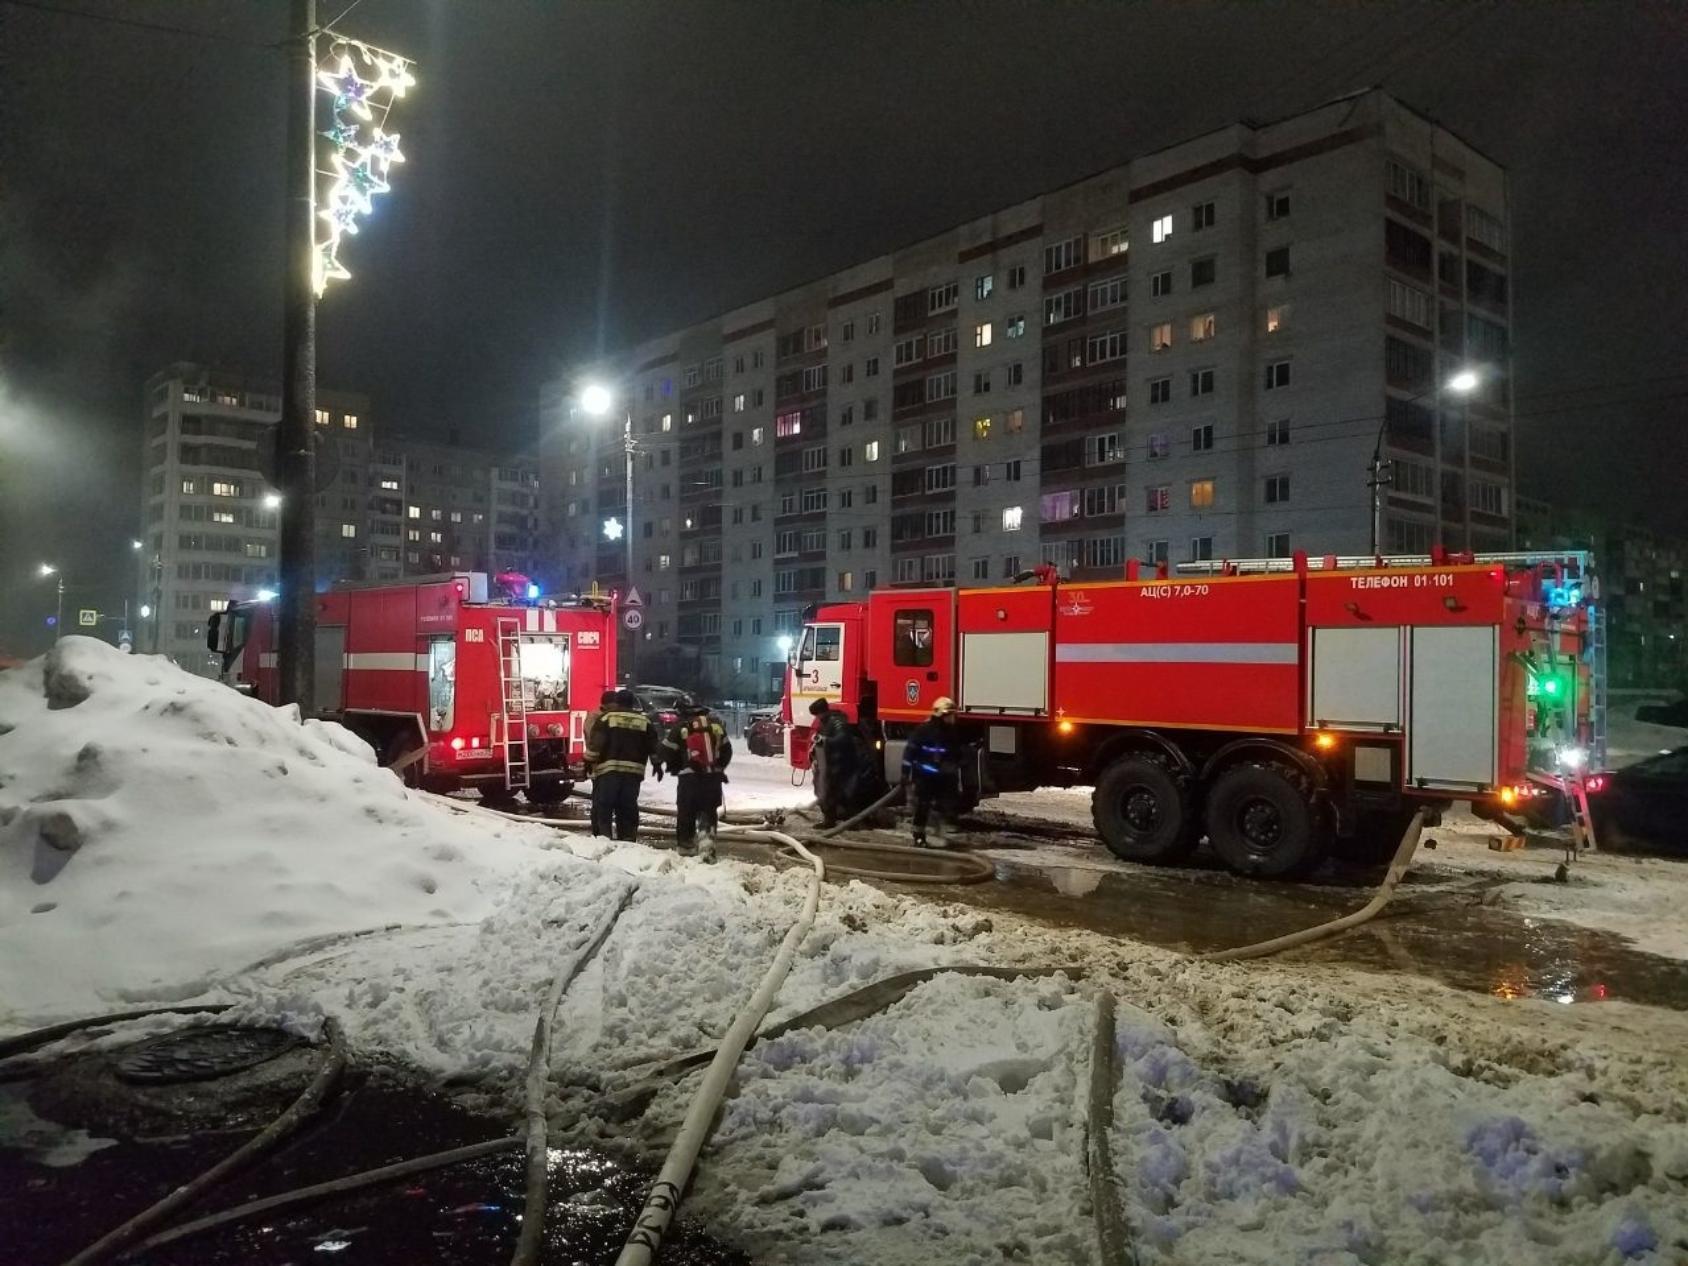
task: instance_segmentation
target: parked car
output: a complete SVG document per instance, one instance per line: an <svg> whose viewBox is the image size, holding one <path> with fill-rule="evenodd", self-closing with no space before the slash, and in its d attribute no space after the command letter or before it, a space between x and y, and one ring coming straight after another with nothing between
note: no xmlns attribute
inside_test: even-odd
<svg viewBox="0 0 1688 1266"><path fill-rule="evenodd" d="M784 725L777 711L761 711L750 714L744 730L746 746L752 754L760 756L775 756L784 754Z"/></svg>
<svg viewBox="0 0 1688 1266"><path fill-rule="evenodd" d="M1617 770L1591 776L1588 781L1590 810L1598 846L1615 851L1659 852L1688 856L1688 745L1640 761Z"/></svg>
<svg viewBox="0 0 1688 1266"><path fill-rule="evenodd" d="M678 688L658 685L636 684L630 687L642 708L653 721L662 726L672 725L678 721L685 710L693 705L694 699L689 693Z"/></svg>

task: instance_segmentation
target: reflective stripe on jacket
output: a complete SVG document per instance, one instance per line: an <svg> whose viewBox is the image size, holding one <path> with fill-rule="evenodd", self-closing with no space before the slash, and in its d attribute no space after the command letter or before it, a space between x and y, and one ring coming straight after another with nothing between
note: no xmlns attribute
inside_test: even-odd
<svg viewBox="0 0 1688 1266"><path fill-rule="evenodd" d="M593 725L587 739L585 757L593 773L629 773L642 776L655 750L655 728L645 713L613 708L602 713Z"/></svg>

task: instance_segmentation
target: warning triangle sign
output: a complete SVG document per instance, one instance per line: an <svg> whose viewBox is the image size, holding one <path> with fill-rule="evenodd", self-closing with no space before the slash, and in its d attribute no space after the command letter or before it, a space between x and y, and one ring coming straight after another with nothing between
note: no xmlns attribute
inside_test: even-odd
<svg viewBox="0 0 1688 1266"><path fill-rule="evenodd" d="M630 586L627 595L622 599L622 607L641 607L643 604L643 600L636 586Z"/></svg>

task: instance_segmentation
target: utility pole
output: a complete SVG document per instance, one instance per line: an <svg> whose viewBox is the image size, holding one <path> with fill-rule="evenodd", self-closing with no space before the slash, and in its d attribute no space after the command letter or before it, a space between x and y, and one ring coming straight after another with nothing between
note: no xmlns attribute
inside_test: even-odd
<svg viewBox="0 0 1688 1266"><path fill-rule="evenodd" d="M1393 483L1392 463L1383 459L1382 452L1383 433L1380 428L1378 441L1370 462L1368 483L1371 493L1371 521L1370 552L1374 557L1378 555L1381 533L1383 498L1383 489Z"/></svg>
<svg viewBox="0 0 1688 1266"><path fill-rule="evenodd" d="M282 410L277 430L276 482L283 498L279 513L278 677L280 701L296 703L307 716L312 710L315 627L314 623L315 579L314 534L315 488L314 433L316 374L313 252L315 237L315 67L316 0L291 0L291 27L287 63L287 141Z"/></svg>
<svg viewBox="0 0 1688 1266"><path fill-rule="evenodd" d="M626 564L627 587L630 592L634 587L634 529L633 498L635 447L630 407L625 414L623 440L625 459L625 512ZM637 669L638 647L642 634L641 628L630 631L628 678L630 684L637 684Z"/></svg>

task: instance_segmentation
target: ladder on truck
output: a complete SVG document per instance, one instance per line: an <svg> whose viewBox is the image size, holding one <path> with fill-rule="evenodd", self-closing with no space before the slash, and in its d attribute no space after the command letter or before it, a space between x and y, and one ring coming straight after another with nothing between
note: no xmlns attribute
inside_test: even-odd
<svg viewBox="0 0 1688 1266"><path fill-rule="evenodd" d="M529 787L529 756L526 694L522 675L520 637L521 621L514 618L499 618L497 624L502 739L506 787L513 790Z"/></svg>
<svg viewBox="0 0 1688 1266"><path fill-rule="evenodd" d="M1590 759L1593 768L1602 769L1606 767L1608 751L1608 710L1606 620L1604 609L1596 603L1587 611L1588 631L1588 646L1586 650L1590 666Z"/></svg>

